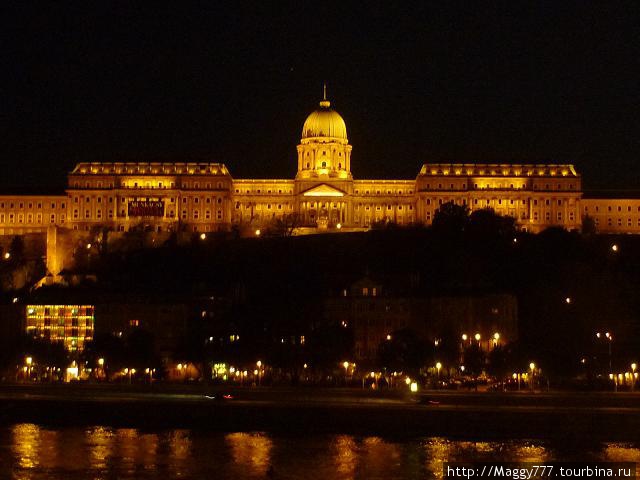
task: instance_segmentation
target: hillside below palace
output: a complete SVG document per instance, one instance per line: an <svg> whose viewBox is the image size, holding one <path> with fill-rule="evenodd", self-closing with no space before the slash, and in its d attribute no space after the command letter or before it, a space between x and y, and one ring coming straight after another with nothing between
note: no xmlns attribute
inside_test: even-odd
<svg viewBox="0 0 640 480"><path fill-rule="evenodd" d="M522 230L538 232L550 226L578 229L587 215L593 218L600 233L640 233L640 199L624 198L584 198L580 174L570 164L424 164L415 179L389 180L359 180L353 178L351 167L352 153L344 120L331 106L325 95L318 108L307 117L297 149L297 172L294 179L234 179L222 163L79 163L68 175L68 183L65 193L60 195L0 195L0 235L16 235L46 232L48 228L88 231L96 227L106 227L116 232L141 227L158 232L178 231L201 232L228 230L234 225L247 227L252 231L267 227L279 219L295 223L302 234L323 231L352 231L368 229L376 222L392 222L400 225L421 224L430 225L439 206L447 202L466 205L471 211L490 207L499 214L513 216Z"/></svg>

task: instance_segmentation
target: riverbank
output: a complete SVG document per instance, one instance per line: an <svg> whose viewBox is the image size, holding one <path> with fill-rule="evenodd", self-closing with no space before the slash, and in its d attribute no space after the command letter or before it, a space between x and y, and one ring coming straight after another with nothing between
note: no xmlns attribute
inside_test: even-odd
<svg viewBox="0 0 640 480"><path fill-rule="evenodd" d="M427 392L415 395L394 391L372 393L367 391L331 389L205 389L201 387L144 389L120 387L47 387L29 386L0 386L0 422L4 425L21 422L55 426L68 425L102 425L138 428L185 428L221 431L262 431L282 433L343 433L363 435L404 436L444 436L452 438L497 439L511 438L622 441L636 440L640 425L640 396L631 394L486 394ZM225 399L223 393L232 396Z"/></svg>

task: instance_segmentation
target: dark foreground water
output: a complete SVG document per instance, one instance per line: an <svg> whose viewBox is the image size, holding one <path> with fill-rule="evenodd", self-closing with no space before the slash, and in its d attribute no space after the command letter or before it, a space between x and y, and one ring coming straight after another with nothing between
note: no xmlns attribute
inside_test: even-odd
<svg viewBox="0 0 640 480"><path fill-rule="evenodd" d="M0 428L0 479L6 479L191 479L336 479L422 479L442 478L442 461L640 461L640 443L571 443L517 440L493 442L451 440L437 437L411 438L389 438L343 435L274 435L263 433L222 433L188 430L145 431L138 429L116 429L101 427L79 428L46 428L31 424L19 424Z"/></svg>

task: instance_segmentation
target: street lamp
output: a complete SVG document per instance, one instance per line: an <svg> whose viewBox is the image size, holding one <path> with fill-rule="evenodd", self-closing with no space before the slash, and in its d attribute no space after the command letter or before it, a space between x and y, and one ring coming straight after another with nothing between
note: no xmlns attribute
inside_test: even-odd
<svg viewBox="0 0 640 480"><path fill-rule="evenodd" d="M256 366L259 368L255 371L257 372L258 386L260 386L261 382L261 370L262 364L261 360L259 360L256 362Z"/></svg>
<svg viewBox="0 0 640 480"><path fill-rule="evenodd" d="M256 229L255 232L255 236L258 237L261 235L261 231L260 229Z"/></svg>
<svg viewBox="0 0 640 480"><path fill-rule="evenodd" d="M3 257L5 260L9 260L11 256L10 252L5 252L3 256Z"/></svg>
<svg viewBox="0 0 640 480"><path fill-rule="evenodd" d="M532 361L529 365L529 367L531 371L531 376L530 385L532 391L533 389L533 385L535 369L536 365Z"/></svg>
<svg viewBox="0 0 640 480"><path fill-rule="evenodd" d="M631 377L632 381L632 391L636 390L635 389L635 373L637 366L636 362L631 364L632 373Z"/></svg>
<svg viewBox="0 0 640 480"><path fill-rule="evenodd" d="M608 342L608 354L609 372L611 372L612 368L612 347L613 335L609 332L605 332L604 335L605 338ZM599 340L602 336L600 332L597 332L596 336Z"/></svg>
<svg viewBox="0 0 640 480"><path fill-rule="evenodd" d="M33 359L31 356L27 356L25 359L25 363L26 365L25 370L28 376L28 380L32 379L31 378L31 371L32 367Z"/></svg>
<svg viewBox="0 0 640 480"><path fill-rule="evenodd" d="M440 371L442 367L442 364L439 362L437 362L436 365L438 380L440 379Z"/></svg>
<svg viewBox="0 0 640 480"><path fill-rule="evenodd" d="M200 239L204 241L205 239L206 241L206 235L205 233L201 233L200 235Z"/></svg>
<svg viewBox="0 0 640 480"><path fill-rule="evenodd" d="M614 253L617 252L618 252L619 248L617 244L613 244L611 247L611 249Z"/></svg>

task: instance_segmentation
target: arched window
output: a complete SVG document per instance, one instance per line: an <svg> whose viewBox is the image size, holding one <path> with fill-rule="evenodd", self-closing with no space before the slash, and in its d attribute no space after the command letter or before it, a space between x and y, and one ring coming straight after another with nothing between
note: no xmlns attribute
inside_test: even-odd
<svg viewBox="0 0 640 480"><path fill-rule="evenodd" d="M338 169L341 169L341 163L338 164Z"/></svg>
<svg viewBox="0 0 640 480"><path fill-rule="evenodd" d="M322 168L326 168L326 162L323 161L322 164Z"/></svg>
<svg viewBox="0 0 640 480"><path fill-rule="evenodd" d="M310 167L310 166L309 162L307 162L306 167L308 170Z"/></svg>

